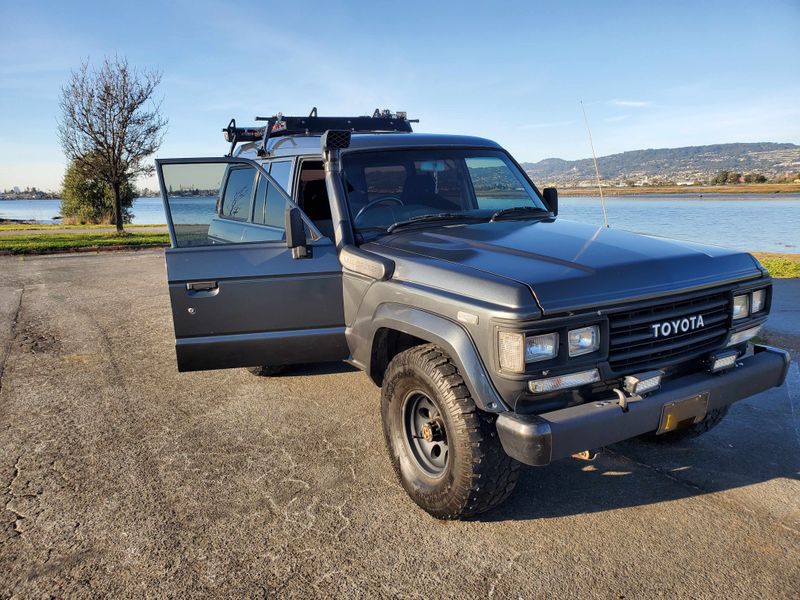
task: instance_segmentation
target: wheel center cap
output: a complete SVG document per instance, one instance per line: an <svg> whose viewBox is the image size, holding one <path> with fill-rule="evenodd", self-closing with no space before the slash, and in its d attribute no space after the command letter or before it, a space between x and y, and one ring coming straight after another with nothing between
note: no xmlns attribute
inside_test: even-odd
<svg viewBox="0 0 800 600"><path fill-rule="evenodd" d="M420 432L423 439L428 442L442 441L443 437L441 424L438 421L432 420L423 425Z"/></svg>

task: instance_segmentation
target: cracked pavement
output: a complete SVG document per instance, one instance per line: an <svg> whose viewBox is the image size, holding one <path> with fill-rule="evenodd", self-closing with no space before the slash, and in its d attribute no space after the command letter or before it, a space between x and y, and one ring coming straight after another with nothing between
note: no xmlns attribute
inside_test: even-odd
<svg viewBox="0 0 800 600"><path fill-rule="evenodd" d="M384 449L379 416L379 390L361 373L345 365L301 366L278 378L258 378L241 369L180 374L176 371L162 251L0 258L0 597L366 597L795 598L800 588L800 375L795 361L788 384L735 405L722 425L700 439L664 448L632 440L610 448L591 463L568 459L543 469L525 468L514 496L499 509L470 522L438 522L414 506L395 480Z"/></svg>

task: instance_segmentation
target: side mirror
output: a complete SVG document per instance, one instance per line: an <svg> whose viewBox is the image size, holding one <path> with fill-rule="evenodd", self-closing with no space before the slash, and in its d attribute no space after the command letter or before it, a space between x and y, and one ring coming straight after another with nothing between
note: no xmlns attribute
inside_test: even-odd
<svg viewBox="0 0 800 600"><path fill-rule="evenodd" d="M543 198L547 206L554 216L558 216L558 193L556 188L551 187L549 188L544 188L543 193Z"/></svg>
<svg viewBox="0 0 800 600"><path fill-rule="evenodd" d="M305 232L305 227L300 209L295 207L285 209L285 223L286 241L287 247L291 249L293 258L303 258L308 255L307 246L307 240Z"/></svg>

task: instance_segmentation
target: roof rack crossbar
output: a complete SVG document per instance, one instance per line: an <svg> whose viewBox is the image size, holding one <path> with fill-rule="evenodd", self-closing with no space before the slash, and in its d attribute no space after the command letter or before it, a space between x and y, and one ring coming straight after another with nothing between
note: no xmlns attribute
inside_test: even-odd
<svg viewBox="0 0 800 600"><path fill-rule="evenodd" d="M230 156L238 143L262 141L261 153L265 152L268 140L273 137L302 134L321 134L329 130L344 130L352 132L412 132L411 123L418 123L418 119L408 120L405 112L393 113L387 110L376 110L372 116L342 117L317 116L317 110L314 106L309 116L284 116L280 113L270 117L255 117L256 122L266 122L266 126L244 127L237 127L234 119L223 129L225 140L231 143Z"/></svg>

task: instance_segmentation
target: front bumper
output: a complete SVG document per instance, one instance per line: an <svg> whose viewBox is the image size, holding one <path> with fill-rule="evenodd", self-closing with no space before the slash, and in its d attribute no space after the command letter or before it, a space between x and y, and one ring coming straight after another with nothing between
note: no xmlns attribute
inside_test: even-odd
<svg viewBox="0 0 800 600"><path fill-rule="evenodd" d="M508 455L526 464L540 466L585 450L598 448L656 430L659 424L663 405L704 393L708 394L708 410L718 409L771 388L781 386L787 375L790 357L786 351L766 346L756 346L753 355L740 360L741 365L723 374L697 373L664 383L658 392L639 400L629 402L626 413L616 401L594 402L536 415L520 415L513 412L499 414L496 425L503 448Z"/></svg>

